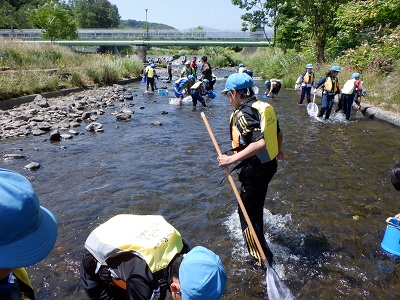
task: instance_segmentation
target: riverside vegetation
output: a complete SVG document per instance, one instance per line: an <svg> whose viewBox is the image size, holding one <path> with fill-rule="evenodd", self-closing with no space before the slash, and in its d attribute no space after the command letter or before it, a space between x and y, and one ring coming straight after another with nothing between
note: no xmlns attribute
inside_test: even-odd
<svg viewBox="0 0 400 300"><path fill-rule="evenodd" d="M151 50L150 54L176 54L188 56L203 54L208 56L212 67L235 67L241 62L263 79L280 78L285 88L293 88L297 78L307 63L314 63L314 71L318 80L327 72L332 65L338 65L342 68L339 77L342 86L354 71L361 73L367 93L363 100L370 104L393 112L400 113L400 86L397 81L400 76L400 29L396 28L390 36L384 36L372 46L367 44L361 45L354 49L348 49L345 54L325 63L315 63L316 59L314 53L311 48L300 53L293 50L284 51L278 48L260 48L256 53L249 55L242 55L236 48L210 47L191 50L185 50L163 49ZM0 72L0 100L26 95L58 90L62 88L83 87L92 86L96 84L109 84L125 78L132 78L140 76L144 65L134 55L128 58L110 55L76 53L66 47L54 45L36 44L25 44L16 40L0 39L0 69L9 67L9 70ZM166 63L160 66L165 67Z"/></svg>
<svg viewBox="0 0 400 300"><path fill-rule="evenodd" d="M313 63L316 76L316 80L321 79L328 71L332 65L338 65L341 69L339 76L340 88L350 78L352 73L357 72L361 74L361 79L368 94L362 99L369 104L377 107L397 113L400 113L400 86L399 82L400 74L400 25L391 34L375 39L374 43L365 43L355 48L347 49L343 55L335 58L325 63L316 63L315 51L311 48L306 49L300 53L293 50L288 50L285 52L277 48L262 49L255 54L250 56L246 56L244 60L246 66L265 79L276 78L280 78L284 87L294 88L295 82L297 78L305 69L305 65L309 63Z"/></svg>
<svg viewBox="0 0 400 300"><path fill-rule="evenodd" d="M65 88L94 86L96 84L107 84L114 83L121 79L138 77L141 73L144 65L137 59L133 58L119 58L113 55L89 54L83 54L75 52L66 47L51 44L32 44L22 43L17 40L4 39L0 38L0 71L0 91L0 100L27 95L59 90Z"/></svg>

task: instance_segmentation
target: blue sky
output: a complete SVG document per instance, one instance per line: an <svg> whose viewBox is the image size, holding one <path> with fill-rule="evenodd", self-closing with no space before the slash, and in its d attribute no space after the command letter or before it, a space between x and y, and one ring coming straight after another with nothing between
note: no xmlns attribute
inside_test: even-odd
<svg viewBox="0 0 400 300"><path fill-rule="evenodd" d="M147 18L148 22L167 24L178 29L186 29L201 26L226 30L241 30L241 22L240 16L247 12L233 5L230 0L202 0L198 1L178 0L109 0L110 3L114 4L118 7L119 13L122 19L131 19L139 21L146 21L146 8L148 9L147 14Z"/></svg>

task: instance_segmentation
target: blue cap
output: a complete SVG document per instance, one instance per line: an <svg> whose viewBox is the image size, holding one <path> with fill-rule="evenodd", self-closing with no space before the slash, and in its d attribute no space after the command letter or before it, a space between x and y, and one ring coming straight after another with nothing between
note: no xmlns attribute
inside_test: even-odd
<svg viewBox="0 0 400 300"><path fill-rule="evenodd" d="M351 77L353 79L359 79L360 78L360 74L358 73L353 73Z"/></svg>
<svg viewBox="0 0 400 300"><path fill-rule="evenodd" d="M228 77L225 85L225 89L221 93L226 93L232 89L239 90L253 87L253 80L248 74L244 73L234 73Z"/></svg>
<svg viewBox="0 0 400 300"><path fill-rule="evenodd" d="M193 75L189 75L188 78L189 80L194 81L195 81L195 77Z"/></svg>
<svg viewBox="0 0 400 300"><path fill-rule="evenodd" d="M247 74L251 77L253 76L253 71L245 68L244 67L243 72Z"/></svg>
<svg viewBox="0 0 400 300"><path fill-rule="evenodd" d="M268 87L270 83L269 79L268 81L267 79L264 83L265 86Z"/></svg>
<svg viewBox="0 0 400 300"><path fill-rule="evenodd" d="M313 68L313 65L312 64L308 64L307 63L306 68Z"/></svg>
<svg viewBox="0 0 400 300"><path fill-rule="evenodd" d="M170 62L169 60L168 64L172 64L171 60Z"/></svg>
<svg viewBox="0 0 400 300"><path fill-rule="evenodd" d="M239 67L243 67L244 66L242 62L241 64L240 62Z"/></svg>
<svg viewBox="0 0 400 300"><path fill-rule="evenodd" d="M332 66L330 70L338 72L340 72L340 67L338 66Z"/></svg>
<svg viewBox="0 0 400 300"><path fill-rule="evenodd" d="M188 253L185 256L179 268L179 278L182 294L182 300L219 300L224 292L227 280L227 276L223 265L219 257L210 250L201 246L197 246Z"/></svg>
<svg viewBox="0 0 400 300"><path fill-rule="evenodd" d="M0 254L0 268L18 268L32 265L44 259L52 250L56 242L58 226L55 218L51 212L45 208L40 206L39 199L32 186L28 180L23 176L13 171L4 169L0 169Z"/></svg>

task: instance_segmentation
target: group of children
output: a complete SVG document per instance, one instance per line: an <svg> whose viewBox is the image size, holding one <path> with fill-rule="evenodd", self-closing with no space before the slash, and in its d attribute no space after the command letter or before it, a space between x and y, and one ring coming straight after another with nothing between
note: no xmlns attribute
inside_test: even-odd
<svg viewBox="0 0 400 300"><path fill-rule="evenodd" d="M206 95L210 95L212 92L212 90L209 90L209 79L204 79L196 81L194 74L187 77L182 77L175 81L172 89L176 97L179 98L180 104L183 101L185 94L190 94L192 101L194 107L196 107L198 101L205 107L207 107L205 100L203 96Z"/></svg>
<svg viewBox="0 0 400 300"><path fill-rule="evenodd" d="M172 89L175 95L179 99L179 103L181 103L186 95L190 95L192 99L193 106L196 107L197 105L197 101L201 103L203 107L207 107L204 96L208 96L213 97L213 86L216 81L216 76L212 73L212 69L210 65L207 61L207 57L203 56L201 59L201 66L200 70L201 74L198 80L197 75L197 59L195 56L191 61L187 61L183 64L185 65L180 72L180 77L174 83ZM172 67L171 70L171 74L168 68L169 79L170 77L172 80Z"/></svg>
<svg viewBox="0 0 400 300"><path fill-rule="evenodd" d="M329 119L333 107L335 96L340 94L338 106L335 112L342 110L345 115L347 120L349 120L351 115L353 102L355 102L359 110L361 109L360 98L365 95L366 91L363 87L361 82L359 73L353 73L350 80L346 81L341 91L339 86L338 75L340 71L340 66L332 66L323 78L316 84L314 83L315 77L312 64L306 64L306 70L302 73L301 73L296 82L295 89L301 89L300 99L299 99L298 104L302 104L305 97L307 98L307 102L311 103L311 92L315 95L317 89L322 87L322 103L321 108L317 117L323 117L325 114L325 119Z"/></svg>

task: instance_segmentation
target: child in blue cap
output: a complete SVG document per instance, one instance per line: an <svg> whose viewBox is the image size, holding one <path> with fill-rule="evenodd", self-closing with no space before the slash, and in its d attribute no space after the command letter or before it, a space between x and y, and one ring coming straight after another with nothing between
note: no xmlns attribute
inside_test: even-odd
<svg viewBox="0 0 400 300"><path fill-rule="evenodd" d="M227 277L223 266L218 256L208 249L198 245L185 255L179 268L179 278L174 278L171 286L171 290L174 300L178 300L180 295L182 300L201 300L205 299L212 300L219 300L223 293L226 285Z"/></svg>
<svg viewBox="0 0 400 300"><path fill-rule="evenodd" d="M348 81L344 85L341 92L341 96L338 103L338 107L336 110L336 112L342 109L345 114L347 120L349 120L351 115L352 111L353 102L355 102L359 110L361 109L360 100L359 102L358 98L364 96L366 91L365 91L360 80L360 73L353 73Z"/></svg>
<svg viewBox="0 0 400 300"><path fill-rule="evenodd" d="M322 103L320 111L317 117L322 117L325 113L325 119L329 119L334 102L335 95L339 95L341 92L339 86L338 75L340 71L340 66L332 66L326 74L314 87L313 93L315 94L317 89L321 86L323 86L322 97Z"/></svg>
<svg viewBox="0 0 400 300"><path fill-rule="evenodd" d="M24 267L35 264L44 259L52 250L56 242L58 226L55 218L51 212L45 208L40 206L39 199L32 186L28 180L23 176L13 171L4 169L0 169L0 226L1 230L0 235L0 299L14 300L15 299L35 299L34 292L26 271Z"/></svg>
<svg viewBox="0 0 400 300"><path fill-rule="evenodd" d="M306 66L306 70L300 74L300 75L296 82L296 86L301 84L301 91L300 98L298 102L298 104L302 104L305 97L307 97L307 102L310 103L311 101L311 89L314 84L315 75L312 71L313 69L313 65L311 64L307 64Z"/></svg>
<svg viewBox="0 0 400 300"><path fill-rule="evenodd" d="M228 77L223 93L228 97L230 104L236 109L231 116L230 125L230 133L234 155L224 155L218 156L219 167L226 167L237 162L242 161L234 168L239 170L239 180L241 184L241 198L269 263L273 263L273 255L265 239L263 231L263 212L266 195L269 183L277 170L277 159L284 159L282 148L283 134L280 129L278 120L273 108L270 104L257 100L253 90L253 79L245 73L235 73ZM238 210L243 234L250 254L256 266L262 267L262 258L239 205Z"/></svg>

